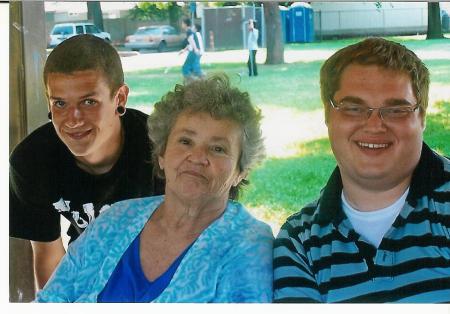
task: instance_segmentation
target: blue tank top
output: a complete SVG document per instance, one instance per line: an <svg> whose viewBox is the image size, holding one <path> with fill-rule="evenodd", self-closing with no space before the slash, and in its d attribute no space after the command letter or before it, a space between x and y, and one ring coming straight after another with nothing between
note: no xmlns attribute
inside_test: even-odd
<svg viewBox="0 0 450 314"><path fill-rule="evenodd" d="M151 302L161 294L170 282L175 272L186 253L192 245L188 246L184 252L178 257L162 275L153 281L149 281L145 276L140 263L140 249L139 247L140 233L130 245L123 255L104 288L97 298L97 302L101 303L114 302Z"/></svg>

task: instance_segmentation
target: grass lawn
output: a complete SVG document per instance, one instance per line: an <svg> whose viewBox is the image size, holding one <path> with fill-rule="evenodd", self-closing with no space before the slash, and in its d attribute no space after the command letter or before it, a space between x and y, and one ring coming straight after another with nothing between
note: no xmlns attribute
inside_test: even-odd
<svg viewBox="0 0 450 314"><path fill-rule="evenodd" d="M277 227L290 215L300 210L303 206L317 198L321 189L326 183L336 164L328 139L324 138L313 141L297 143L297 152L294 156L287 158L269 158L258 168L251 173L249 180L251 184L247 188L242 195L241 201L249 207L254 209L254 213L266 221L270 222ZM450 100L436 104L436 112L427 116L424 138L428 145L440 153L450 157Z"/></svg>
<svg viewBox="0 0 450 314"><path fill-rule="evenodd" d="M285 218L316 198L324 185L334 167L335 163L328 140L323 132L312 138L302 136L303 133L311 132L310 128L318 128L324 123L319 119L322 115L313 114L322 110L319 86L319 72L322 61L288 63L281 65L258 65L259 77L249 78L246 74L246 65L242 63L203 64L203 69L208 73L223 71L228 74L234 84L242 90L248 91L254 103L261 108L263 112L271 112L266 118L272 129L266 130L270 135L280 132L283 122L276 124L270 124L273 112L286 111L286 115L290 117L297 115L311 115L313 121L308 121L304 128L294 119L289 122L299 130L277 135L290 138L289 153L279 156L268 147L268 159L250 174L250 184L242 193L241 201L258 216L271 224L276 231ZM425 133L425 140L432 148L450 157L450 60L441 57L438 51L450 51L450 39L426 41L413 38L396 37L392 39L402 43L417 53L421 53L427 56L424 61L431 73L430 106ZM149 108L177 83L181 83L181 69L172 67L167 74L164 68L126 73L126 80L132 91L128 103L130 107ZM286 45L285 50L309 50L313 53L319 50L336 50L359 40L357 38L315 43Z"/></svg>

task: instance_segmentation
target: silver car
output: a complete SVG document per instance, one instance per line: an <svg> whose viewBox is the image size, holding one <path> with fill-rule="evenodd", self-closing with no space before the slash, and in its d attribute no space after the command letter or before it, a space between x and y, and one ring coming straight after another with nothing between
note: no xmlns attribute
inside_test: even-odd
<svg viewBox="0 0 450 314"><path fill-rule="evenodd" d="M173 27L169 25L157 25L151 26L139 27L136 32L132 35L127 36L125 40L125 47L129 49L137 51L143 49L156 49L160 52L167 50L169 48L180 48L184 46L185 40L185 34L180 33Z"/></svg>

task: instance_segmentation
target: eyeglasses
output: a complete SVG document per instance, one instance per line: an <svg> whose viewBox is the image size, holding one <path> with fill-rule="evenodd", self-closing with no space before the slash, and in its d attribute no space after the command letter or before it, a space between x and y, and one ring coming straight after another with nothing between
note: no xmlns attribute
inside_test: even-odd
<svg viewBox="0 0 450 314"><path fill-rule="evenodd" d="M379 117L385 122L393 122L402 120L409 116L412 112L416 111L420 106L417 104L413 106L405 105L387 106L379 108L372 108L364 105L358 104L348 100L343 100L337 105L330 99L330 103L332 107L336 110L340 111L344 116L360 120L364 120L368 119L371 115L373 111L378 110Z"/></svg>

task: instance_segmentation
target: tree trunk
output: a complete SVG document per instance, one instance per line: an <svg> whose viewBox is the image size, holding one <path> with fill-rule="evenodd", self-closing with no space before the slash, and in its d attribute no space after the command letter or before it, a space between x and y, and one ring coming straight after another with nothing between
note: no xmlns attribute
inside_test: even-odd
<svg viewBox="0 0 450 314"><path fill-rule="evenodd" d="M263 2L264 10L264 15L266 27L266 36L267 52L267 56L265 64L280 64L284 63L284 44L282 38L282 33L280 13L279 11L278 2Z"/></svg>
<svg viewBox="0 0 450 314"><path fill-rule="evenodd" d="M181 14L181 7L176 4L178 3L174 2L170 2L169 1L168 6L169 24L174 27L178 30L180 30L180 24L179 22Z"/></svg>
<svg viewBox="0 0 450 314"><path fill-rule="evenodd" d="M440 9L439 2L429 2L428 5L428 18L427 35L426 39L436 39L443 38L443 37L440 14Z"/></svg>
<svg viewBox="0 0 450 314"><path fill-rule="evenodd" d="M88 16L88 20L92 20L94 24L103 31L104 31L103 19L100 1L87 1Z"/></svg>

